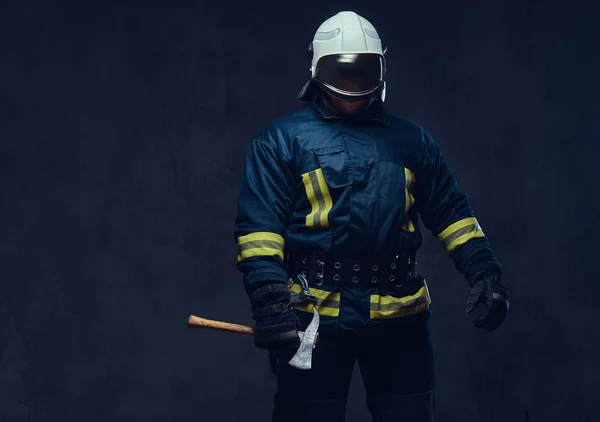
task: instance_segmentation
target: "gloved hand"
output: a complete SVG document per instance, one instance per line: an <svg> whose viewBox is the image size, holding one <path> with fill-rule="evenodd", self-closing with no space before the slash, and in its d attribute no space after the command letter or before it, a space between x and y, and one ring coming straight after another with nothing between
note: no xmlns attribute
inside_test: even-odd
<svg viewBox="0 0 600 422"><path fill-rule="evenodd" d="M472 288L468 299L466 303L466 313L470 315L481 303L487 308L486 312L481 316L477 317L474 321L476 327L490 331L494 330L500 326L504 320L508 312L510 298L507 287L502 282L502 274L495 272L482 272L477 274L468 282Z"/></svg>
<svg viewBox="0 0 600 422"><path fill-rule="evenodd" d="M254 342L256 347L269 350L271 355L292 356L300 344L298 333L300 322L289 306L290 298L290 291L286 284L280 283L271 283L263 286L249 293L255 324Z"/></svg>

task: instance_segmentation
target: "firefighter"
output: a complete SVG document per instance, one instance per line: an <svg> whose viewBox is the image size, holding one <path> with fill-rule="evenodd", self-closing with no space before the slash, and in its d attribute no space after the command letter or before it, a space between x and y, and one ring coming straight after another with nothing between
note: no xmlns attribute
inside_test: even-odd
<svg viewBox="0 0 600 422"><path fill-rule="evenodd" d="M268 350L277 383L272 420L276 422L307 421L343 422L348 392L354 366L358 362L366 390L367 406L375 422L433 422L436 396L432 339L430 333L431 299L425 278L416 269L416 254L421 245L419 214L424 226L437 237L471 288L466 307L467 314L483 304L473 324L482 329L493 331L504 321L509 305L509 294L502 280L502 268L464 193L459 188L434 139L421 126L392 114L384 107L386 63L381 39L373 25L355 12L343 11L321 23L310 46L311 59L310 78L297 96L306 103L297 110L269 123L250 141L234 234L238 247L237 267L241 271L255 321L255 345ZM315 308L321 316L319 343L314 351L312 370L304 371L286 364L299 345L298 331L305 329ZM290 296L300 292L300 277L305 277L316 300L290 306Z"/></svg>

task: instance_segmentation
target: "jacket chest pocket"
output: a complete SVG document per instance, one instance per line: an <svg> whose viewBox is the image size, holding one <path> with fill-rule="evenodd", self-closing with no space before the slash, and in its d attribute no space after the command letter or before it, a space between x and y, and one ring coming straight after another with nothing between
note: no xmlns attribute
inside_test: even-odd
<svg viewBox="0 0 600 422"><path fill-rule="evenodd" d="M312 149L318 161L321 172L328 186L332 188L339 188L347 186L352 183L348 154L346 148L341 144L336 145Z"/></svg>
<svg viewBox="0 0 600 422"><path fill-rule="evenodd" d="M313 150L320 166L316 169L302 174L302 180L305 190L306 195L310 203L311 209L310 213L306 217L306 227L313 228L322 228L330 226L329 213L331 210L336 196L332 194L332 190L348 186L352 183L348 154L342 144L314 149Z"/></svg>

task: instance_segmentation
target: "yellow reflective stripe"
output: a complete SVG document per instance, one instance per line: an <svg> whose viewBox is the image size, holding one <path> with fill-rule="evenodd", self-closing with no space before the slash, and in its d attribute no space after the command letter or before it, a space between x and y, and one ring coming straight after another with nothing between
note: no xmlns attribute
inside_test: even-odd
<svg viewBox="0 0 600 422"><path fill-rule="evenodd" d="M330 292L309 287L309 293L314 295L317 299L316 303L307 302L300 304L294 304L294 309L301 311L313 313L313 309L317 309L318 314L333 317L339 316L340 300L340 292ZM289 288L292 292L297 293L301 292L301 287L298 283Z"/></svg>
<svg viewBox="0 0 600 422"><path fill-rule="evenodd" d="M453 241L449 243L446 247L447 252L450 252L460 245L464 244L470 240L475 238L479 238L484 237L484 233L480 230L471 231L462 235L458 237Z"/></svg>
<svg viewBox="0 0 600 422"><path fill-rule="evenodd" d="M257 256L277 256L283 260L284 258L283 252L277 249L269 248L263 248L255 247L257 248L252 248L241 252L238 256L238 261L247 258Z"/></svg>
<svg viewBox="0 0 600 422"><path fill-rule="evenodd" d="M277 256L283 260L284 258L284 240L282 236L276 233L268 232L256 232L238 237L238 253L237 260L239 261L246 258L256 256Z"/></svg>
<svg viewBox="0 0 600 422"><path fill-rule="evenodd" d="M312 209L311 213L306 216L306 226L310 227L314 226L313 221L315 216L319 209L319 204L316 198L312 185L311 179L308 172L302 175L302 179L305 187L306 193Z"/></svg>
<svg viewBox="0 0 600 422"><path fill-rule="evenodd" d="M452 224L442 231L437 237L443 244L447 252L450 252L459 246L474 238L480 238L485 236L476 218L472 217L468 217Z"/></svg>
<svg viewBox="0 0 600 422"><path fill-rule="evenodd" d="M309 287L309 293L320 299L326 300L327 299L334 300L339 302L340 298L340 292L332 292L311 287ZM297 293L301 292L301 286L297 283L292 285L290 289L292 292Z"/></svg>
<svg viewBox="0 0 600 422"><path fill-rule="evenodd" d="M240 245L247 242L261 240L267 240L274 241L280 243L283 248L284 242L284 238L280 235L276 233L270 232L256 232L246 235L238 237L238 245Z"/></svg>
<svg viewBox="0 0 600 422"><path fill-rule="evenodd" d="M318 181L319 189L322 195L324 202L324 208L320 216L320 223L323 228L329 226L328 215L332 208L332 200L329 189L324 177L323 173L321 169L316 169L316 176Z"/></svg>
<svg viewBox="0 0 600 422"><path fill-rule="evenodd" d="M412 207L414 203L414 198L412 194L412 191L415 180L414 175L408 168L404 168L405 180L405 216L406 222L403 226L403 229L411 232L415 232L415 227L411 220L409 216L409 212Z"/></svg>
<svg viewBox="0 0 600 422"><path fill-rule="evenodd" d="M371 295L370 300L371 304L370 309L370 318L375 319L394 318L412 315L428 310L431 303L431 300L426 282L424 280L424 286L418 292L413 295L402 297Z"/></svg>
<svg viewBox="0 0 600 422"><path fill-rule="evenodd" d="M326 182L321 169L320 168L313 171L302 174L302 178L308 199L311 205L311 211L306 217L306 227L328 227L329 225L328 215L332 208L332 200L329 189Z"/></svg>
<svg viewBox="0 0 600 422"><path fill-rule="evenodd" d="M478 224L476 218L472 217L469 217L458 221L450 225L445 229L437 235L439 240L443 241L450 235L457 230L470 225Z"/></svg>

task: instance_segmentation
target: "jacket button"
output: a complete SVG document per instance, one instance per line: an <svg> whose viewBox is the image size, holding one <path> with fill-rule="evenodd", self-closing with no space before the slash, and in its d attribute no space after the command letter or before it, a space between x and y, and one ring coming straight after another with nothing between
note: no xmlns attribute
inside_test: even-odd
<svg viewBox="0 0 600 422"><path fill-rule="evenodd" d="M317 264L316 262L317 267L322 267L324 263L323 261L319 260L317 260Z"/></svg>
<svg viewBox="0 0 600 422"><path fill-rule="evenodd" d="M390 267L393 271L396 267L396 264L394 263L393 262L390 266Z"/></svg>
<svg viewBox="0 0 600 422"><path fill-rule="evenodd" d="M377 271L379 267L377 266L379 265L375 264L372 266L372 271Z"/></svg>
<svg viewBox="0 0 600 422"><path fill-rule="evenodd" d="M353 267L354 272L355 271L359 271L360 270L360 266L357 264L356 263Z"/></svg>
<svg viewBox="0 0 600 422"><path fill-rule="evenodd" d="M394 275L390 275L389 279L392 283L395 279L395 276Z"/></svg>
<svg viewBox="0 0 600 422"><path fill-rule="evenodd" d="M376 283L377 281L377 277L372 277L371 282L372 283Z"/></svg>
<svg viewBox="0 0 600 422"><path fill-rule="evenodd" d="M359 281L359 277L355 276L352 278L352 280L355 284L356 283Z"/></svg>
<svg viewBox="0 0 600 422"><path fill-rule="evenodd" d="M334 265L335 268L337 269L341 268L341 263L339 262L335 262Z"/></svg>
<svg viewBox="0 0 600 422"><path fill-rule="evenodd" d="M339 281L340 277L339 274L334 274L333 278L335 281Z"/></svg>

